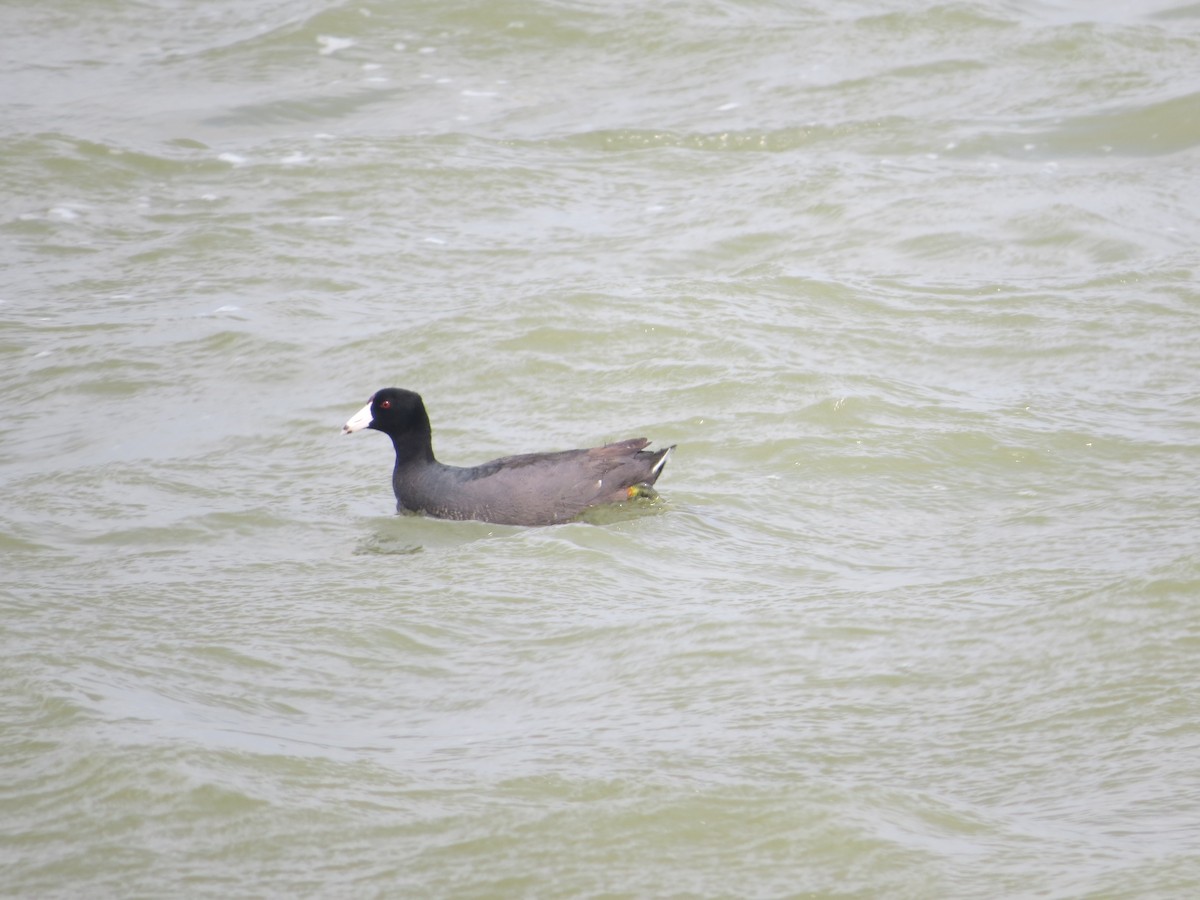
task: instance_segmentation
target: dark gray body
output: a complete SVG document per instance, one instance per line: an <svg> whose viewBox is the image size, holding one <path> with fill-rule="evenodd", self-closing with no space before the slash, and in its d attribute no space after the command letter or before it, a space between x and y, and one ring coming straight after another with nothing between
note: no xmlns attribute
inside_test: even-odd
<svg viewBox="0 0 1200 900"><path fill-rule="evenodd" d="M631 488L650 487L658 477L667 450L644 451L649 441L641 437L596 448L504 457L475 467L446 466L438 462L397 458L392 480L399 511L418 511L447 519L473 519L502 524L534 526L556 524L574 519L591 506L629 500Z"/></svg>

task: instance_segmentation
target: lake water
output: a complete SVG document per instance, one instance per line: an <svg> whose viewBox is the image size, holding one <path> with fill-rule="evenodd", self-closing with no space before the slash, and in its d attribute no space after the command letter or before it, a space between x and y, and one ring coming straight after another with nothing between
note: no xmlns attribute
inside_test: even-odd
<svg viewBox="0 0 1200 900"><path fill-rule="evenodd" d="M639 2L62 2L10 1L0 12L0 398L0 673L0 894L17 897L531 897L1192 898L1200 890L1200 5L1186 2ZM338 431L376 388L418 389L429 406L439 458L457 464L638 436L678 446L658 484L663 501L545 530L395 516L386 438Z"/></svg>

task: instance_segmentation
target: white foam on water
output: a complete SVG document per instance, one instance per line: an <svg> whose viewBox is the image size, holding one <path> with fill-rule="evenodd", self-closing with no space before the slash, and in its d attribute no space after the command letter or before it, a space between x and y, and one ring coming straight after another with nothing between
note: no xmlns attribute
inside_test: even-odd
<svg viewBox="0 0 1200 900"><path fill-rule="evenodd" d="M328 35L318 35L316 40L319 45L319 55L329 55L349 48L355 46L356 42L354 39L344 38Z"/></svg>

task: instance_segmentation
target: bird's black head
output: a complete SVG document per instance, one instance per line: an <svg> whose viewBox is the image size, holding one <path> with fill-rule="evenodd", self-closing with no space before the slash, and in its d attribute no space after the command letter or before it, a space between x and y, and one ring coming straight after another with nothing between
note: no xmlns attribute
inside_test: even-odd
<svg viewBox="0 0 1200 900"><path fill-rule="evenodd" d="M381 431L396 440L416 439L428 441L431 433L428 417L421 397L415 392L397 388L386 388L375 392L368 404L343 425L342 434L348 434L367 428Z"/></svg>

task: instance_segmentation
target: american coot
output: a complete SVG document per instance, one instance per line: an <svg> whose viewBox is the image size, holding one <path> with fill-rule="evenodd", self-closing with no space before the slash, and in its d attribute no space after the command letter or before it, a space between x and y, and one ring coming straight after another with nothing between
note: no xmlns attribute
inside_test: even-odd
<svg viewBox="0 0 1200 900"><path fill-rule="evenodd" d="M371 427L390 436L397 454L392 482L398 511L417 511L447 519L472 519L501 524L526 525L549 525L570 521L590 507L654 494L651 487L660 475L672 447L647 452L648 439L635 438L595 448L508 456L473 467L454 467L437 462L433 454L429 419L420 395L406 389L388 388L377 391L368 403L343 426L343 435Z"/></svg>

